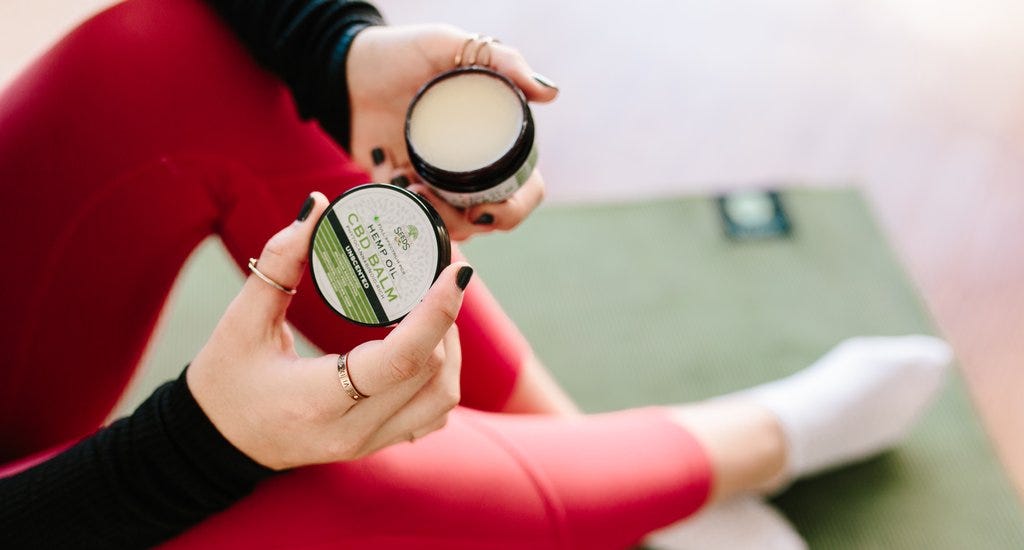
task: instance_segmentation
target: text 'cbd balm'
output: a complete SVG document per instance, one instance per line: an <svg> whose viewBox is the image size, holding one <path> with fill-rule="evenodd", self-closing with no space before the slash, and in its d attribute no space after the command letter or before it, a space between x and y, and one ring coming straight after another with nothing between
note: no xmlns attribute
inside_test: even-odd
<svg viewBox="0 0 1024 550"><path fill-rule="evenodd" d="M333 201L317 222L311 245L309 263L316 290L332 310L350 321L366 326L387 326L398 322L421 301L437 277L451 261L450 241L444 224L431 206L415 194L391 185L370 184L351 189Z"/></svg>

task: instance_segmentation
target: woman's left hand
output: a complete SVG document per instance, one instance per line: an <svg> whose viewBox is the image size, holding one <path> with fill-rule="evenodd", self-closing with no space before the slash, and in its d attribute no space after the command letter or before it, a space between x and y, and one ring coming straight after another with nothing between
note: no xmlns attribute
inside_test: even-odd
<svg viewBox="0 0 1024 550"><path fill-rule="evenodd" d="M254 275L249 277L186 372L187 387L209 420L233 446L260 464L277 470L312 464L353 460L395 443L420 438L444 426L449 411L458 404L461 351L457 329L454 325L471 272L463 271L465 264L457 263L444 269L420 303L384 339L362 343L347 353L349 381L372 397L356 402L341 384L338 354L303 359L296 354L292 332L284 320L293 296ZM329 203L323 194L313 193L303 207L299 218L273 236L267 243L257 262L260 272L283 287L294 288L304 275L313 230Z"/></svg>
<svg viewBox="0 0 1024 550"><path fill-rule="evenodd" d="M416 92L437 74L455 67L454 57L472 35L448 25L419 25L421 26L371 27L360 32L354 40L348 53L347 72L351 112L351 157L373 174L374 180L387 182L401 175L414 184L417 178L409 163L404 136L405 114ZM442 216L454 240L464 240L475 234L514 228L542 201L545 183L536 170L529 180L511 197L502 203L477 205L463 210L449 205L420 184L409 188L424 195ZM488 47L489 67L513 80L531 102L550 102L558 95L558 89L548 79L533 72L518 51L502 43L491 43ZM382 154L374 155L374 149L380 149Z"/></svg>

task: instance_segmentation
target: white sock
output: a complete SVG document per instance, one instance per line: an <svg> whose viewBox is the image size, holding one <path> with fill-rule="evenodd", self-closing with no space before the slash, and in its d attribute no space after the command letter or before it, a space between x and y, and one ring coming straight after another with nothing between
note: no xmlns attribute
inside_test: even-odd
<svg viewBox="0 0 1024 550"><path fill-rule="evenodd" d="M772 411L778 418L788 441L787 473L790 479L813 474L867 458L895 445L905 434L942 387L952 358L952 351L944 341L929 336L908 336L904 337L862 337L844 341L811 366L789 377L741 392L735 396L751 399Z"/></svg>
<svg viewBox="0 0 1024 550"><path fill-rule="evenodd" d="M803 539L780 513L771 506L755 496L744 495L711 506L690 517L650 534L645 541L645 546L657 550L806 550L807 546Z"/></svg>

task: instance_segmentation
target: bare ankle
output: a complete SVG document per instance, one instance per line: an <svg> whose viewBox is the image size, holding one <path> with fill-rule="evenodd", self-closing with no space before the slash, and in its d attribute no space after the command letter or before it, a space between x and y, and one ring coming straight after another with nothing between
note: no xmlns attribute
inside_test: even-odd
<svg viewBox="0 0 1024 550"><path fill-rule="evenodd" d="M785 470L787 455L787 444L783 430L774 414L764 407L742 400L717 400L672 408L673 420L689 431L701 443L711 460L715 475L715 481L712 498L717 501L742 492L761 492L781 487L785 481Z"/></svg>

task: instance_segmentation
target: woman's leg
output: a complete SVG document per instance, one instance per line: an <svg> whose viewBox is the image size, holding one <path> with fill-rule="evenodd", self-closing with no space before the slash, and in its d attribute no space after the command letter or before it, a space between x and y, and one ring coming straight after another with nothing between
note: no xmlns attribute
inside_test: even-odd
<svg viewBox="0 0 1024 550"><path fill-rule="evenodd" d="M791 377L712 401L667 409L651 408L584 417L493 414L460 409L454 412L448 427L411 444L400 444L358 461L298 469L269 481L247 498L170 542L167 547L217 547L225 545L304 547L315 546L457 548L625 548L651 531L691 514L710 499L727 499L868 457L897 443L941 387L950 357L946 344L931 337L855 339L838 346L810 367Z"/></svg>
<svg viewBox="0 0 1024 550"><path fill-rule="evenodd" d="M271 547L428 548L460 549L499 548L626 548L650 531L692 513L704 503L710 488L710 467L697 441L672 420L668 410L651 408L587 417L562 418L528 415L505 415L457 409L444 429L414 443L395 446L359 461L303 468L267 481L246 499L170 542L167 548L214 548L226 545Z"/></svg>
<svg viewBox="0 0 1024 550"><path fill-rule="evenodd" d="M302 199L315 176L353 180L330 146L292 118L282 117L292 109L286 92L272 77L244 63L245 53L195 1L131 1L106 11L75 30L11 84L0 99L0 179L6 204L15 205L0 221L2 231L19 265L0 273L0 307L9 322L0 334L0 346L7 354L0 380L0 458L13 458L93 431L109 413L135 368L180 266L202 238L242 220L263 216L278 224ZM246 198L270 193L259 176L290 167L296 149L311 163L296 184L290 204L272 204L270 211L250 211L255 204Z"/></svg>
<svg viewBox="0 0 1024 550"><path fill-rule="evenodd" d="M479 278L474 278L465 295L463 308L458 321L463 351L462 404L479 410L529 414L574 415L580 412L577 406L558 384L534 354L526 339Z"/></svg>
<svg viewBox="0 0 1024 550"><path fill-rule="evenodd" d="M396 446L360 461L300 469L268 482L243 502L172 541L169 547L217 546L229 541L284 546L350 545L354 547L495 548L624 548L656 529L692 513L711 498L724 500L865 458L896 444L942 387L951 357L948 346L935 338L917 336L898 338L864 338L845 341L810 367L784 379L712 401L668 409L651 408L585 417L516 416L457 410L448 427L417 442Z"/></svg>
<svg viewBox="0 0 1024 550"><path fill-rule="evenodd" d="M314 124L300 121L285 86L255 64L227 29L197 0L132 0L105 11L76 29L11 84L0 97L0 182L8 208L0 223L18 267L0 272L0 309L9 320L0 338L5 357L0 375L0 460L15 458L91 432L105 419L136 367L179 268L199 241L218 232L241 267L281 225L288 223L309 191L319 189L331 197L368 179ZM464 398L467 405L494 410L502 408L512 391L521 364L530 356L529 346L479 282L473 282L459 323L464 336ZM387 330L359 328L336 317L317 299L307 279L289 312L295 326L325 350L339 352L385 334Z"/></svg>

